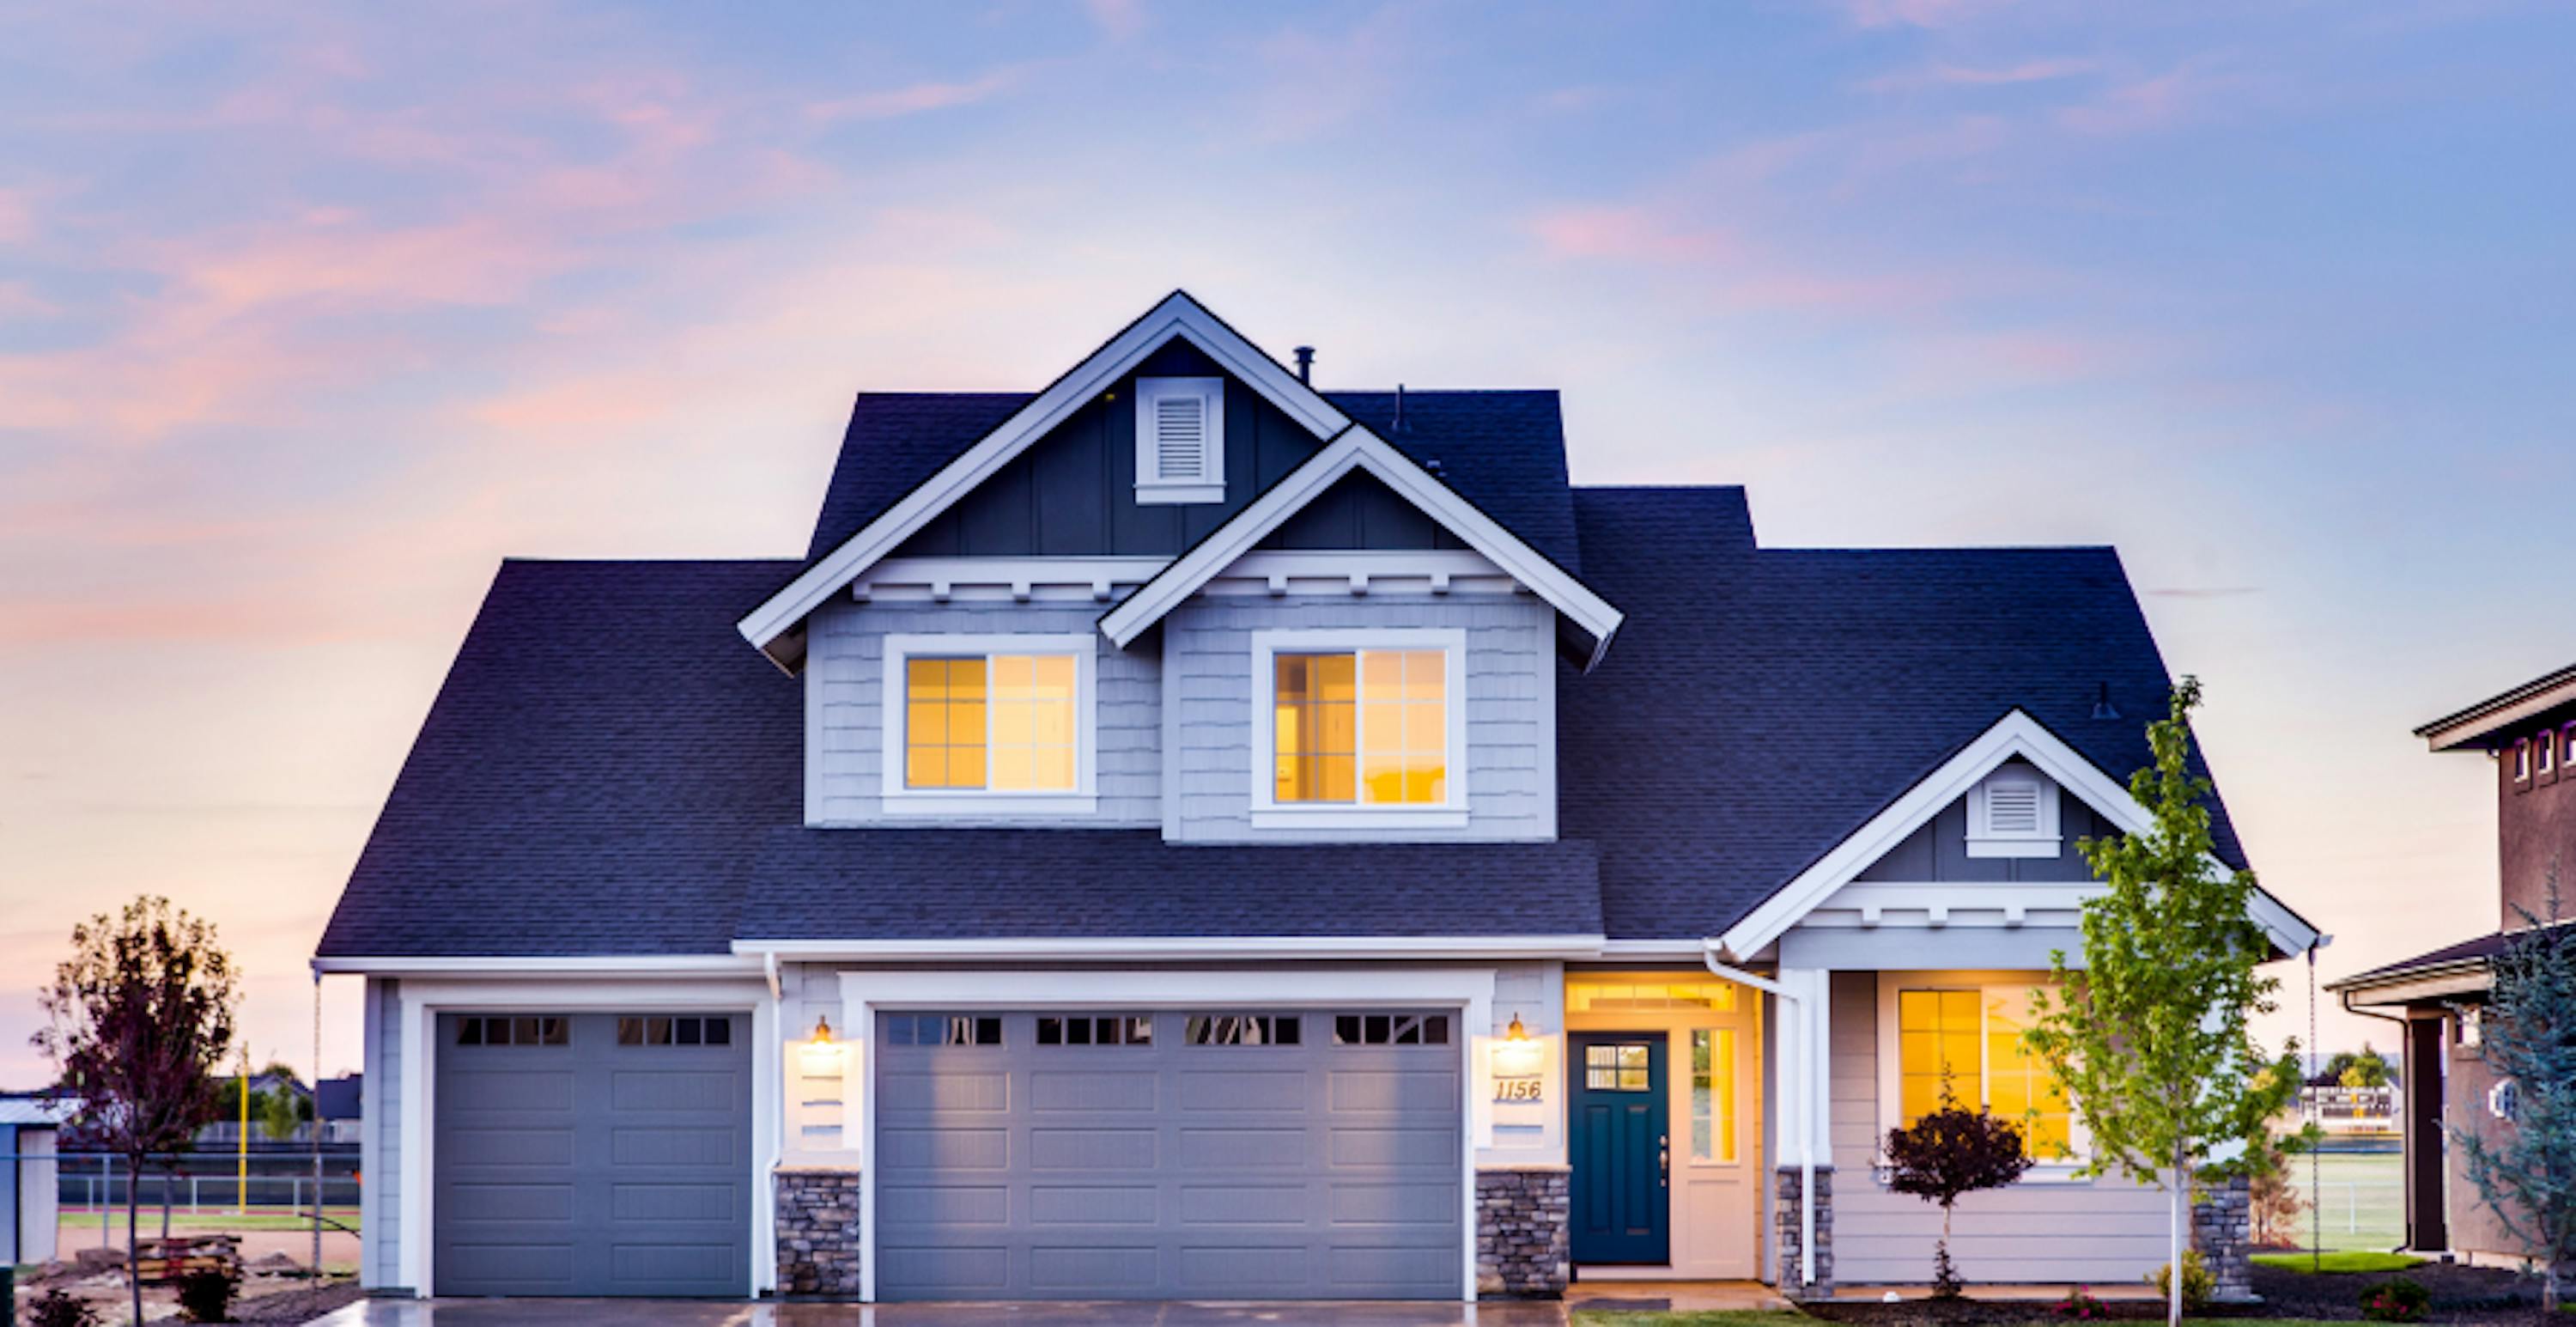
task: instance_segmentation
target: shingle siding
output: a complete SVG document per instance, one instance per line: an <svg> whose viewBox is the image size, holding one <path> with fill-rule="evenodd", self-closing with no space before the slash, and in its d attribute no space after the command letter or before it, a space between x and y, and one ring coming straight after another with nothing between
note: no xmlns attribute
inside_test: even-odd
<svg viewBox="0 0 2576 1327"><path fill-rule="evenodd" d="M1362 598L1198 598L1175 610L1163 625L1168 694L1176 708L1175 747L1167 761L1178 805L1173 839L1186 842L1384 841L1397 835L1387 829L1264 829L1252 824L1254 729L1258 716L1253 673L1253 634L1265 630L1452 628L1466 631L1465 689L1467 824L1462 828L1413 830L1402 838L1447 841L1545 840L1556 835L1553 745L1555 662L1552 652L1552 609L1530 597L1404 597L1373 595Z"/></svg>
<svg viewBox="0 0 2576 1327"><path fill-rule="evenodd" d="M1095 642L1097 810L1081 822L1102 828L1160 825L1161 668L1150 647L1118 651L1095 631L1098 608L995 603L831 605L813 618L805 682L819 750L809 756L807 823L829 827L922 822L921 817L887 816L881 806L886 731L883 704L885 637L906 634L1062 634L1090 636ZM940 818L938 824L1061 824L1062 818Z"/></svg>

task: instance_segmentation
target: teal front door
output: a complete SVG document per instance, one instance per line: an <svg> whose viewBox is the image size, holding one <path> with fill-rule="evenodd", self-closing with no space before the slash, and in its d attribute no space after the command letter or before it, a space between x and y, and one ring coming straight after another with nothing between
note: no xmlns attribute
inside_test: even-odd
<svg viewBox="0 0 2576 1327"><path fill-rule="evenodd" d="M1571 1245L1576 1264L1669 1264L1669 1132L1667 1120L1665 1033L1570 1033Z"/></svg>

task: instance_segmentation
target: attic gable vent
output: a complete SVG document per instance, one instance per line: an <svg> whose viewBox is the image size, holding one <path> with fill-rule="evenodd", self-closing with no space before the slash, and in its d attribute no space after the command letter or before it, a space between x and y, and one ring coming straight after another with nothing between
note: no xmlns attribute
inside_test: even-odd
<svg viewBox="0 0 2576 1327"><path fill-rule="evenodd" d="M2015 763L1994 771L1970 790L1967 801L1966 852L1971 857L2009 857L2052 858L2060 855L2059 790L2034 768Z"/></svg>
<svg viewBox="0 0 2576 1327"><path fill-rule="evenodd" d="M1137 453L1136 493L1139 504L1215 503L1224 500L1224 381L1219 378L1142 378L1137 381Z"/></svg>

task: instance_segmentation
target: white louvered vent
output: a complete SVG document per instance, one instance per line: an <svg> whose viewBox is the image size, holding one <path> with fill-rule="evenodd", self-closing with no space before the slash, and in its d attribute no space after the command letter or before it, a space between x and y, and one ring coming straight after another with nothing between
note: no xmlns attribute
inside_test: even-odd
<svg viewBox="0 0 2576 1327"><path fill-rule="evenodd" d="M1168 481L1202 480L1206 467L1206 438L1204 402L1195 396L1166 396L1157 401L1154 415L1158 478Z"/></svg>
<svg viewBox="0 0 2576 1327"><path fill-rule="evenodd" d="M2059 790L2034 768L2017 763L1996 770L1971 789L1967 800L1966 853L1972 857L2055 857L2060 853Z"/></svg>
<svg viewBox="0 0 2576 1327"><path fill-rule="evenodd" d="M1147 504L1208 503L1222 501L1225 493L1223 469L1224 380L1217 378L1140 378L1137 382L1137 502Z"/></svg>

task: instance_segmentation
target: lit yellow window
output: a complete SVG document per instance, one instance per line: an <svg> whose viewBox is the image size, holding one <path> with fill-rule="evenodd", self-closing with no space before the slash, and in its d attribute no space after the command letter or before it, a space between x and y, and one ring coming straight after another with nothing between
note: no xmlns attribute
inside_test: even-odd
<svg viewBox="0 0 2576 1327"><path fill-rule="evenodd" d="M1076 660L1070 655L1000 655L957 658L912 657L906 660L906 786L916 789L1020 791L1071 791L1076 785Z"/></svg>
<svg viewBox="0 0 2576 1327"><path fill-rule="evenodd" d="M1702 1029L1692 1031L1691 1156L1696 1161L1734 1162L1737 1157L1735 1132L1736 1104L1735 1032L1730 1029Z"/></svg>
<svg viewBox="0 0 2576 1327"><path fill-rule="evenodd" d="M2071 1156L2072 1110L2066 1094L2041 1061L2023 1050L2020 1039L2029 1022L2027 994L2021 990L1905 990L1898 993L1900 1125L1907 1126L1939 1107L1946 1075L1950 1091L1964 1108L1983 1107L2022 1130L2026 1153L2039 1161L2057 1161Z"/></svg>
<svg viewBox="0 0 2576 1327"><path fill-rule="evenodd" d="M1445 652L1438 650L1371 650L1334 653L1282 653L1274 657L1274 800L1281 803L1441 804L1447 800L1448 715Z"/></svg>

